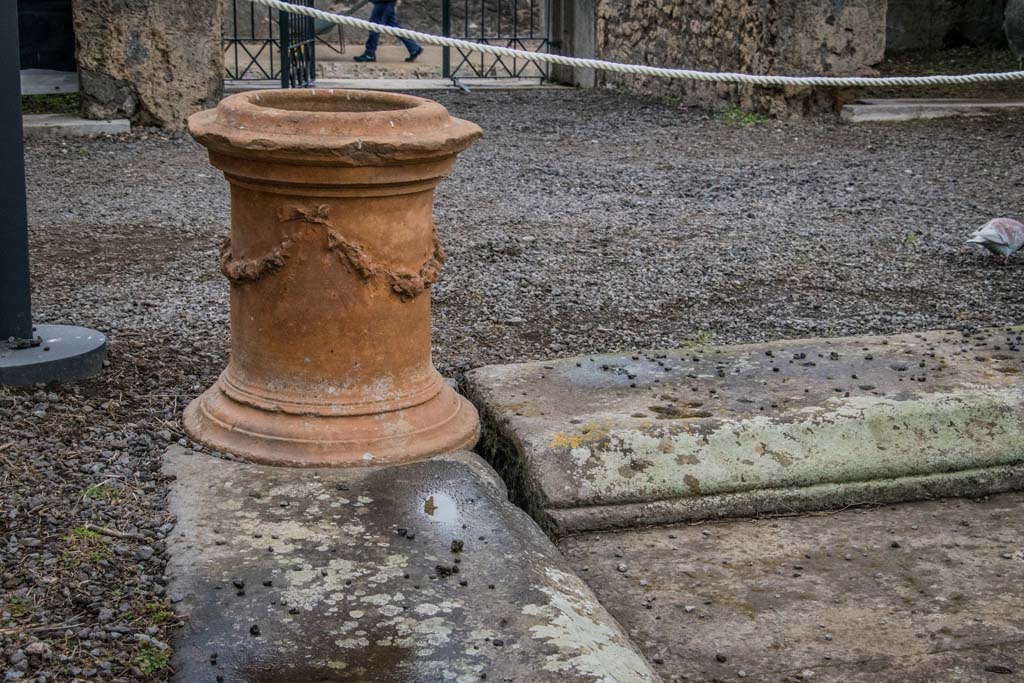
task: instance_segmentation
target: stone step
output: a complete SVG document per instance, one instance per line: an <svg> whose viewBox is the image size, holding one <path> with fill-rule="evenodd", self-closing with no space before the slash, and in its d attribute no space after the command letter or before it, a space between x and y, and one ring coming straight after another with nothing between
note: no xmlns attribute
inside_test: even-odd
<svg viewBox="0 0 1024 683"><path fill-rule="evenodd" d="M131 130L130 120L126 119L93 120L65 114L31 114L22 116L24 136L27 140L48 137L91 137L105 134L112 135L127 133Z"/></svg>
<svg viewBox="0 0 1024 683"><path fill-rule="evenodd" d="M660 680L625 635L531 519L508 502L502 482L478 456L464 452L393 468L317 469L277 468L231 462L173 447L165 455L165 472L174 478L168 504L178 523L169 540L168 595L187 622L175 645L174 679L183 683L220 680L243 683L402 681L412 683L499 681L656 683Z"/></svg>
<svg viewBox="0 0 1024 683"><path fill-rule="evenodd" d="M20 73L21 95L28 95L57 94L79 92L79 82L78 73L74 71L69 72L46 69L22 69Z"/></svg>
<svg viewBox="0 0 1024 683"><path fill-rule="evenodd" d="M466 386L484 421L483 452L511 486L514 498L554 535L605 528L638 526L721 517L833 508L857 503L906 501L938 496L975 495L1024 488L1024 391L1020 327L977 333L935 332L888 337L801 340L728 347L697 347L660 352L602 355L483 368L468 373Z"/></svg>
<svg viewBox="0 0 1024 683"><path fill-rule="evenodd" d="M919 119L928 119L961 116L982 116L1024 108L1024 100L938 99L866 99L843 107L841 111L841 120L851 123L882 122L901 122Z"/></svg>

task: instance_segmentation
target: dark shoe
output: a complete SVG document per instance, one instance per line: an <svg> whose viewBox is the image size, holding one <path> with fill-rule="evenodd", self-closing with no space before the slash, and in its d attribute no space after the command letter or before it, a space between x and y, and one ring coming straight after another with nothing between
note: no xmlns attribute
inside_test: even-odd
<svg viewBox="0 0 1024 683"><path fill-rule="evenodd" d="M356 62L364 63L367 62L376 62L376 58L375 55L369 55L365 53L357 56L352 59Z"/></svg>
<svg viewBox="0 0 1024 683"><path fill-rule="evenodd" d="M424 49L420 47L415 51L410 53L409 57L405 58L405 62L413 62L423 53Z"/></svg>

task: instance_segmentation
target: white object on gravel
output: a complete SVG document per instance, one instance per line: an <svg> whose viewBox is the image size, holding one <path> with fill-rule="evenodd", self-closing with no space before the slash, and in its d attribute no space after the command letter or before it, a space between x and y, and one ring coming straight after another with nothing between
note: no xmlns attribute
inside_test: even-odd
<svg viewBox="0 0 1024 683"><path fill-rule="evenodd" d="M973 233L968 243L981 245L993 254L1008 257L1024 247L1024 224L1010 218L997 218L991 220L979 229Z"/></svg>

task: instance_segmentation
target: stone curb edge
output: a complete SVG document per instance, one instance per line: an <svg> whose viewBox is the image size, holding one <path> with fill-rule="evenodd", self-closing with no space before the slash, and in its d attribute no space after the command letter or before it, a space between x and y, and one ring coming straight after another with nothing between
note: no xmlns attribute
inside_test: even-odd
<svg viewBox="0 0 1024 683"><path fill-rule="evenodd" d="M540 510L538 522L550 534L558 537L592 531L616 530L739 517L777 516L871 505L882 505L951 497L975 498L1024 489L1024 465L1011 465L860 482L826 483L806 487L766 489L745 492L670 499L643 503Z"/></svg>

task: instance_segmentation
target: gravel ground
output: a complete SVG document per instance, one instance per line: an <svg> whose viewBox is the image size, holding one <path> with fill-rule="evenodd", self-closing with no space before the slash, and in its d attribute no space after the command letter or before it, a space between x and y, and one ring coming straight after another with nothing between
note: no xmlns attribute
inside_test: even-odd
<svg viewBox="0 0 1024 683"><path fill-rule="evenodd" d="M439 191L437 217L450 258L435 293L436 360L442 372L455 376L481 364L639 347L671 347L692 341L738 342L787 337L895 332L940 327L973 327L1022 321L1024 258L1003 266L962 243L969 231L995 215L1019 215L1024 169L1024 117L941 121L891 127L849 127L823 121L739 126L690 110L610 94L558 91L441 96L453 112L481 123L487 134ZM216 270L215 252L229 220L227 185L207 164L204 151L186 137L144 131L119 139L33 142L27 148L36 321L89 325L110 334L110 361L103 377L69 387L0 391L0 652L11 680L160 680L169 676L164 648L175 624L163 597L164 536L169 529L158 457L168 441L182 438L179 417L184 404L212 382L227 360L227 286Z"/></svg>

